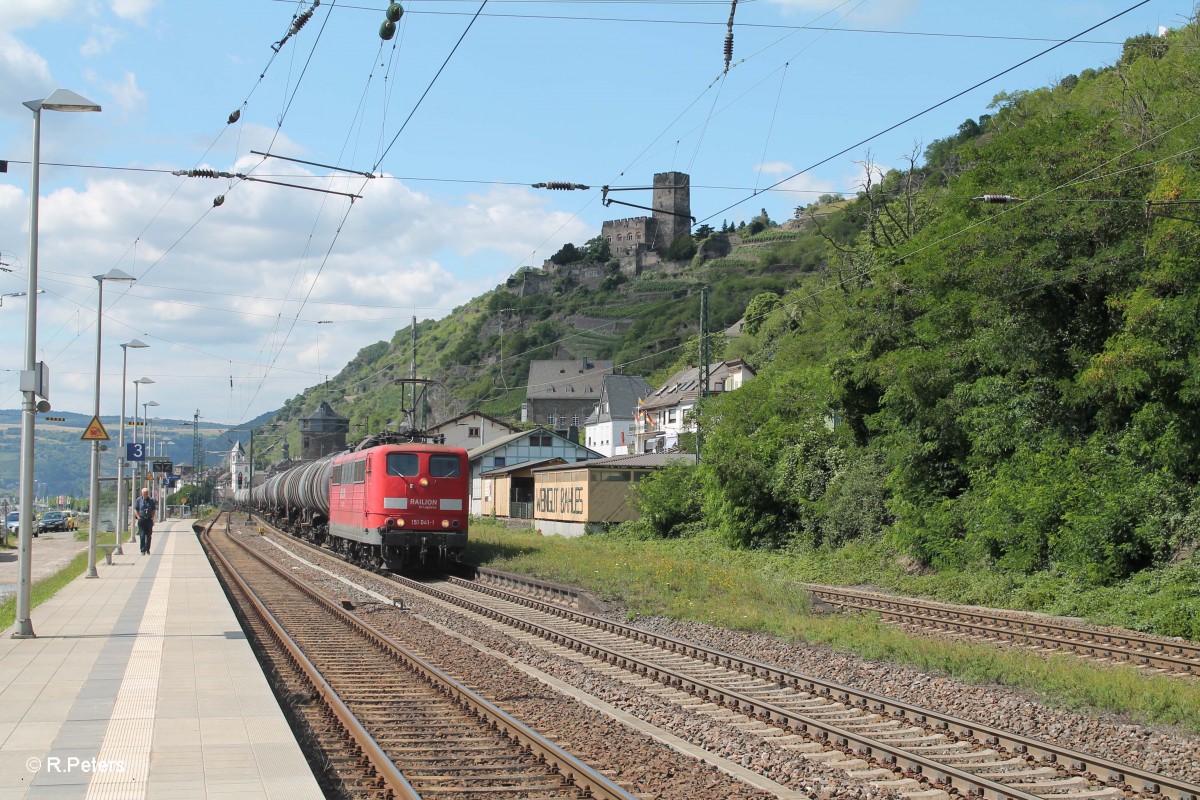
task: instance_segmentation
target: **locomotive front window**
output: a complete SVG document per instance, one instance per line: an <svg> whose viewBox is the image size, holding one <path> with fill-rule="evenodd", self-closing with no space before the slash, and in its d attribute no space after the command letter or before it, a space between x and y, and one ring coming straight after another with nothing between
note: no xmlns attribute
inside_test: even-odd
<svg viewBox="0 0 1200 800"><path fill-rule="evenodd" d="M392 476L412 477L419 475L419 459L417 455L410 453L394 453L387 454L387 475Z"/></svg>
<svg viewBox="0 0 1200 800"><path fill-rule="evenodd" d="M441 455L431 455L429 461L429 473L431 477L452 478L460 476L460 460L457 456Z"/></svg>

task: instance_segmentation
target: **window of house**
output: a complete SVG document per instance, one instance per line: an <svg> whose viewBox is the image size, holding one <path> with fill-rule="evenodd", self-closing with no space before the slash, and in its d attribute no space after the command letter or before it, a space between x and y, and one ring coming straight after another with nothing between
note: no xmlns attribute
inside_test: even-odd
<svg viewBox="0 0 1200 800"><path fill-rule="evenodd" d="M677 423L677 409L669 409L667 412L667 423Z"/></svg>
<svg viewBox="0 0 1200 800"><path fill-rule="evenodd" d="M480 427L468 427L468 438L480 438Z"/></svg>
<svg viewBox="0 0 1200 800"><path fill-rule="evenodd" d="M495 457L493 466L496 468L501 468L506 466L506 457Z"/></svg>
<svg viewBox="0 0 1200 800"><path fill-rule="evenodd" d="M392 452L388 454L386 463L387 469L387 475L392 476L411 477L419 474L419 460L417 454Z"/></svg>
<svg viewBox="0 0 1200 800"><path fill-rule="evenodd" d="M460 460L457 456L447 455L431 455L429 461L429 473L431 477L435 477L452 478L460 476Z"/></svg>
<svg viewBox="0 0 1200 800"><path fill-rule="evenodd" d="M580 425L579 424L579 415L575 413L572 417L572 424L576 426Z"/></svg>

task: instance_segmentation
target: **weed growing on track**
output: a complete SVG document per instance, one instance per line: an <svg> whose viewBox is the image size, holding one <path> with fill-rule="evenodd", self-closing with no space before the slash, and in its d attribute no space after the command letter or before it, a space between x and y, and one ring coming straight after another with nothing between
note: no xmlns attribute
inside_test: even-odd
<svg viewBox="0 0 1200 800"><path fill-rule="evenodd" d="M469 558L475 563L584 587L605 598L623 600L632 615L659 615L830 646L871 660L890 660L978 684L996 683L1035 692L1053 706L1114 712L1146 724L1174 724L1200 734L1200 683L1150 674L1132 667L1102 667L1066 655L1046 657L1013 650L911 635L866 616L813 615L802 583L813 582L862 583L884 584L860 578L865 564L841 564L841 571L823 571L838 566L831 560L824 565L777 554L730 550L707 539L644 540L607 534L571 539L506 528L474 520Z"/></svg>

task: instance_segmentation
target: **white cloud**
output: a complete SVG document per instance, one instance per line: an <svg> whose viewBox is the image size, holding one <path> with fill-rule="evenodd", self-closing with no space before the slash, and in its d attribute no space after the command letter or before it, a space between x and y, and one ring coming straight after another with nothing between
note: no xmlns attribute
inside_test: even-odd
<svg viewBox="0 0 1200 800"><path fill-rule="evenodd" d="M121 81L116 83L106 82L101 83L119 107L127 111L132 111L144 107L147 96L138 86L136 76L131 72L126 72Z"/></svg>
<svg viewBox="0 0 1200 800"><path fill-rule="evenodd" d="M759 174L772 175L788 174L795 171L794 166L787 162L765 162L757 165L756 170Z"/></svg>
<svg viewBox="0 0 1200 800"><path fill-rule="evenodd" d="M0 29L11 30L29 27L45 21L58 19L78 11L80 4L79 0L5 0L0 5Z"/></svg>
<svg viewBox="0 0 1200 800"><path fill-rule="evenodd" d="M447 203L392 178L317 180L296 165L271 161L270 179L362 193L348 214L345 199L250 181L187 179L143 173L104 174L81 188L63 188L43 195L40 206L40 285L48 289L39 306L39 357L48 360L55 378L55 408L83 411L90 407L96 288L91 275L116 267L140 277L134 285L105 284L105 398L119 392L119 342L137 336L152 345L130 356L130 370L157 380L152 392L164 416L187 417L199 406L207 419L236 419L277 407L283 398L338 372L362 347L389 338L413 316L439 316L492 288L539 247L551 252L567 240L581 243L595 232L567 213L554 211L548 197L520 187L500 187ZM18 241L28 192L19 187L0 187L0 241ZM19 339L18 318L0 315L0 333L6 341ZM282 138L272 148L279 153L301 149ZM0 286L22 283L19 274L0 274ZM243 132L250 142L271 132L250 127ZM16 390L0 375L0 399ZM260 381L264 386L250 410L245 409ZM211 207L214 194L228 196L221 208ZM316 331L317 320L333 320Z"/></svg>
<svg viewBox="0 0 1200 800"><path fill-rule="evenodd" d="M112 0L111 7L114 14L119 18L133 20L140 24L145 22L145 18L149 11L157 4L157 0Z"/></svg>
<svg viewBox="0 0 1200 800"><path fill-rule="evenodd" d="M0 115L28 119L30 113L21 106L21 102L44 96L52 87L52 80L47 61L38 53L8 33L0 29L0 75L4 76L0 83Z"/></svg>
<svg viewBox="0 0 1200 800"><path fill-rule="evenodd" d="M117 42L124 38L124 34L116 29L108 26L99 26L94 28L92 34L80 48L81 54L87 57L92 57L109 53Z"/></svg>

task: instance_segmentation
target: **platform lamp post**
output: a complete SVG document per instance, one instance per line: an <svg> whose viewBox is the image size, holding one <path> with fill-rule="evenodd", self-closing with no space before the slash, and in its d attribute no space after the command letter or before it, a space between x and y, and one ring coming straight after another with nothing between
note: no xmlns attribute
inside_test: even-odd
<svg viewBox="0 0 1200 800"><path fill-rule="evenodd" d="M40 140L41 114L43 110L73 112L100 112L101 106L69 90L57 89L44 99L27 101L23 104L33 112L29 236L29 254L27 274L27 297L24 366L21 376L22 412L19 491L21 508L18 538L19 575L15 623L12 638L35 638L31 618L31 565L33 506L35 415L38 409L37 396L46 394L45 371L36 363L36 339L38 263L38 219L40 184Z"/></svg>
<svg viewBox="0 0 1200 800"><path fill-rule="evenodd" d="M91 445L91 467L89 513L90 513L87 567L86 578L97 578L96 561L97 531L99 523L99 504L100 440L92 440ZM94 391L94 419L99 421L100 413L102 346L103 290L105 281L133 282L137 278L122 271L114 268L107 273L93 276L98 284L96 360Z"/></svg>
<svg viewBox="0 0 1200 800"><path fill-rule="evenodd" d="M159 503L158 516L160 522L165 521L166 515L167 486L162 486L162 480L166 479L165 475L159 482L161 499ZM167 448L177 443L171 440L164 439L159 441L161 448L160 457L168 455Z"/></svg>
<svg viewBox="0 0 1200 800"><path fill-rule="evenodd" d="M125 450L125 422L128 349L146 348L150 346L136 339L120 344L123 352L122 374L121 385L122 385L118 450L117 525L116 545L115 554L123 555L122 545L123 533L128 527L128 507L130 503L127 492Z"/></svg>
<svg viewBox="0 0 1200 800"><path fill-rule="evenodd" d="M139 405L138 397L140 389L140 385L147 384L152 384L156 381L147 377L143 377L134 381L135 389L135 399L134 410L135 414L134 425L134 442L136 443L140 441L137 409ZM138 486L141 469L138 461L134 463L133 476L131 488L135 496L139 494ZM129 542L133 544L136 540L136 533L130 525L130 537ZM133 500L129 500L131 505Z"/></svg>
<svg viewBox="0 0 1200 800"><path fill-rule="evenodd" d="M151 421L148 415L148 408L153 407L157 407L161 404L152 400L142 404L143 408L143 424L144 428L143 437L143 442L148 446L147 451L153 456L153 435ZM149 463L145 463L143 472L145 482L149 484L151 472ZM151 492L153 495L153 488L151 485Z"/></svg>

